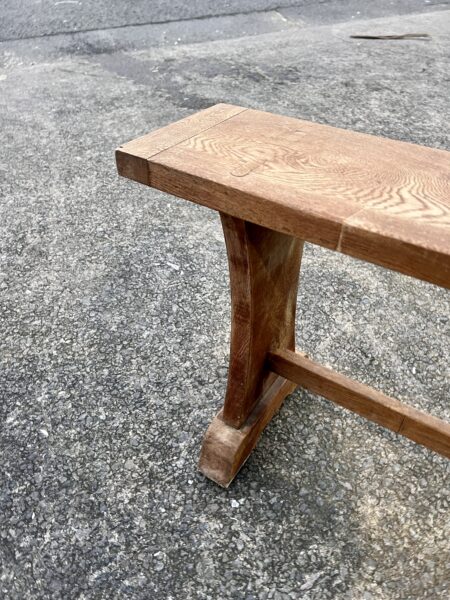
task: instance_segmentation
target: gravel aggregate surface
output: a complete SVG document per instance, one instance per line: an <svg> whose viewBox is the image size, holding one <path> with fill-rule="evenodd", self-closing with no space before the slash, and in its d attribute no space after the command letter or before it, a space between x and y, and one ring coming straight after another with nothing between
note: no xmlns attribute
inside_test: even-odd
<svg viewBox="0 0 450 600"><path fill-rule="evenodd" d="M448 148L450 13L443 2L437 9L353 20L288 19L269 28L273 15L263 16L264 31L246 35L239 15L212 41L198 21L186 25L184 41L152 44L151 25L135 48L120 45L120 36L78 38L79 48L57 38L0 43L0 398L0 597L7 599L174 599L445 600L450 596L449 461L300 389L289 397L232 486L224 491L198 473L196 464L203 434L223 400L227 376L230 303L225 249L218 216L206 209L117 177L113 151L119 144L215 103L228 102L441 148ZM446 290L307 244L301 271L297 344L312 357L400 399L449 420L450 356L449 294ZM351 41L351 33L429 32L431 41Z"/></svg>

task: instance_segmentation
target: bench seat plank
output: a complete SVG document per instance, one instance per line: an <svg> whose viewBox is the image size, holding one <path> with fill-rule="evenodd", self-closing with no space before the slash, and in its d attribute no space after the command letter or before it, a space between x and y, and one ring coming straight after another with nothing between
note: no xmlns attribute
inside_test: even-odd
<svg viewBox="0 0 450 600"><path fill-rule="evenodd" d="M234 216L442 286L450 288L450 152L363 134L222 103L122 146L117 152L118 173L158 189Z"/></svg>

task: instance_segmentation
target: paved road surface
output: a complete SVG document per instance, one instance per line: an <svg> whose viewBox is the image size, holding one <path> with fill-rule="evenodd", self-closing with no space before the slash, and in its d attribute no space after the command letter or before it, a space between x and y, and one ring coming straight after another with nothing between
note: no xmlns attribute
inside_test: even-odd
<svg viewBox="0 0 450 600"><path fill-rule="evenodd" d="M224 492L195 471L202 434L224 398L227 371L229 296L224 246L218 217L207 210L117 178L112 151L118 144L216 102L226 101L448 149L450 21L448 2L399 1L251 2L30 2L3 0L0 9L0 420L0 596L6 599L176 599L441 600L449 598L449 461L300 390L289 398L232 487ZM305 253L299 295L298 344L314 357L417 406L449 419L450 345L449 295L443 290L309 245ZM430 33L431 41L352 41L351 33Z"/></svg>

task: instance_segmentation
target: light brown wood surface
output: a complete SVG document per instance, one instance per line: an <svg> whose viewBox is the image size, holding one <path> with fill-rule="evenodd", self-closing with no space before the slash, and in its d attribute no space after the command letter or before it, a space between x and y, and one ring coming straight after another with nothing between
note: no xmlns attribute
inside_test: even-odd
<svg viewBox="0 0 450 600"><path fill-rule="evenodd" d="M272 371L308 390L324 397L372 421L404 436L445 456L450 458L450 423L446 422L407 405L357 381L351 379L309 359L306 355L288 350L280 350L268 355L268 365Z"/></svg>
<svg viewBox="0 0 450 600"><path fill-rule="evenodd" d="M149 178L149 160L166 150L189 139L194 133L198 134L244 111L244 108L223 104L219 104L199 112L133 140L116 151L116 161L119 174L126 177L147 185L151 185Z"/></svg>
<svg viewBox="0 0 450 600"><path fill-rule="evenodd" d="M230 278L232 316L231 321L230 355L227 391L223 408L212 422L205 436L202 448L199 467L204 474L221 485L227 487L246 460L263 430L285 398L296 386L271 372L266 361L267 353L279 347L295 349L295 317L298 281L303 242L293 237L222 213L221 218L227 250Z"/></svg>
<svg viewBox="0 0 450 600"><path fill-rule="evenodd" d="M122 146L117 152L117 164L121 175L233 216L450 288L450 152L363 134L235 106L220 104Z"/></svg>
<svg viewBox="0 0 450 600"><path fill-rule="evenodd" d="M280 347L295 349L295 314L300 264L303 242L293 237L223 214L221 216L228 257L232 306L229 373L227 390L222 418L229 425L239 428L246 420L262 393L273 381L275 377L267 367L265 360L269 351Z"/></svg>

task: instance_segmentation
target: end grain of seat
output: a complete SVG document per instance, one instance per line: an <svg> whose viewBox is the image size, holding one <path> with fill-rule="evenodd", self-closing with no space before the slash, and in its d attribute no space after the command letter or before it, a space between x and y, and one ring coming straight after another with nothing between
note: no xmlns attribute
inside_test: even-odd
<svg viewBox="0 0 450 600"><path fill-rule="evenodd" d="M164 191L230 215L445 287L450 288L450 152L443 151L225 104L219 104L122 146L117 152L119 174Z"/></svg>

